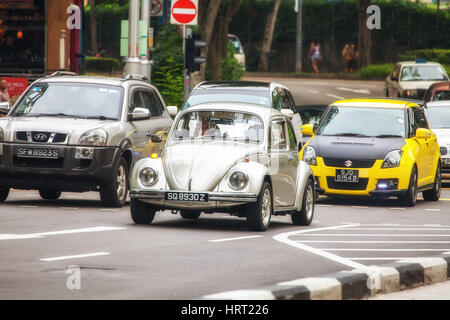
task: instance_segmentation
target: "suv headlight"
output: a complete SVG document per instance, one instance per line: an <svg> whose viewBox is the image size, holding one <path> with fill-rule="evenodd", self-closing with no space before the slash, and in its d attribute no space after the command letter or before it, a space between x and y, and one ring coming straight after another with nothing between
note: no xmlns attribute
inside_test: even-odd
<svg viewBox="0 0 450 320"><path fill-rule="evenodd" d="M107 141L107 131L101 128L97 129L91 130L85 133L81 136L79 141L79 145L90 146L105 146Z"/></svg>
<svg viewBox="0 0 450 320"><path fill-rule="evenodd" d="M232 173L229 179L229 185L232 189L237 190L241 190L245 188L247 186L248 182L248 175L243 172L239 171L235 171L237 172Z"/></svg>
<svg viewBox="0 0 450 320"><path fill-rule="evenodd" d="M310 165L317 165L316 155L315 150L313 147L307 146L306 147L303 154L303 161L304 161Z"/></svg>
<svg viewBox="0 0 450 320"><path fill-rule="evenodd" d="M403 152L402 150L392 150L394 151L390 151L386 156L381 166L381 168L394 168L399 166Z"/></svg>
<svg viewBox="0 0 450 320"><path fill-rule="evenodd" d="M145 186L149 187L153 185L157 182L158 178L158 176L157 172L153 169L148 167L143 167L145 168L140 169L139 174L139 181Z"/></svg>
<svg viewBox="0 0 450 320"><path fill-rule="evenodd" d="M4 141L4 132L2 128L0 128L0 142Z"/></svg>

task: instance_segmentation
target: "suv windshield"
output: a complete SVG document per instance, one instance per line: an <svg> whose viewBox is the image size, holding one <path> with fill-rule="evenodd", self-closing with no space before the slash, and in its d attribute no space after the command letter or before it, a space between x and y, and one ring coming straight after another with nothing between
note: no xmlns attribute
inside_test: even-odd
<svg viewBox="0 0 450 320"><path fill-rule="evenodd" d="M201 111L197 112L191 112L187 113L180 118L176 126L174 133L174 139L178 140L189 139L198 139L207 138L242 141L261 143L264 137L264 133L262 120L258 117L254 115L245 113L225 111Z"/></svg>
<svg viewBox="0 0 450 320"><path fill-rule="evenodd" d="M196 90L191 94L183 107L185 109L199 104L211 102L239 102L257 104L265 106L270 108L270 103L269 90L265 91L255 90L237 90L215 89L208 89L206 90Z"/></svg>
<svg viewBox="0 0 450 320"><path fill-rule="evenodd" d="M380 108L333 106L330 110L324 117L317 131L317 135L332 136L343 136L372 137L386 138L393 137L405 137L405 114L404 109L398 108Z"/></svg>
<svg viewBox="0 0 450 320"><path fill-rule="evenodd" d="M112 119L119 119L121 111L123 91L121 87L101 85L97 84L65 83L48 83L44 82L35 84L28 91L14 110L11 115L16 117L25 116L61 116L87 118Z"/></svg>
<svg viewBox="0 0 450 320"><path fill-rule="evenodd" d="M439 129L450 128L450 104L447 106L443 106L429 107L425 109L426 116L430 126L430 128L435 129Z"/></svg>
<svg viewBox="0 0 450 320"><path fill-rule="evenodd" d="M444 70L439 66L407 66L402 69L401 81L434 81L447 80Z"/></svg>

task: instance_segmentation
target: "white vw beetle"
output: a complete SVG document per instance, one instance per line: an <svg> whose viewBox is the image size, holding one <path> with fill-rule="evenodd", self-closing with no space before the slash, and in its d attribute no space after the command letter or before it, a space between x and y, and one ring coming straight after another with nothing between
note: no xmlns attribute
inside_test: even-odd
<svg viewBox="0 0 450 320"><path fill-rule="evenodd" d="M153 154L151 158L142 159L135 164L130 175L131 217L136 224L151 223L157 211L170 209L179 212L183 218L196 219L203 213L223 212L246 218L250 230L263 231L268 229L272 215L282 215L291 214L292 222L296 225L310 225L313 219L314 207L314 175L308 164L300 160L298 154L300 144L297 140L289 117L275 109L251 104L237 103L206 103L189 108L177 115L161 155ZM161 137L151 134L152 142L161 141Z"/></svg>

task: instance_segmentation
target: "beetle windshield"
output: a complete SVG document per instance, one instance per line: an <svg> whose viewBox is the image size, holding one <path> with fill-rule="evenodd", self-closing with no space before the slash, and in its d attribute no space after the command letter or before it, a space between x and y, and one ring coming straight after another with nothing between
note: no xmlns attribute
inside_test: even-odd
<svg viewBox="0 0 450 320"><path fill-rule="evenodd" d="M400 108L349 107L341 106L333 106L324 117L317 131L317 135L340 136L363 137L377 137L381 138L396 137L405 137L405 114L404 109Z"/></svg>
<svg viewBox="0 0 450 320"><path fill-rule="evenodd" d="M425 109L426 116L430 126L433 129L439 129L450 128L450 104L447 106L437 106L429 107Z"/></svg>
<svg viewBox="0 0 450 320"><path fill-rule="evenodd" d="M444 70L439 66L407 66L402 69L401 81L438 81L447 80Z"/></svg>
<svg viewBox="0 0 450 320"><path fill-rule="evenodd" d="M71 83L38 83L31 87L13 111L11 115L16 117L23 116L41 116L72 117L108 119L118 119L120 116L123 91L121 87L92 84Z"/></svg>
<svg viewBox="0 0 450 320"><path fill-rule="evenodd" d="M201 139L205 138L216 139L230 140L261 143L264 137L264 133L262 120L258 117L254 115L240 112L222 111L196 111L194 112L188 112L179 119L174 131L174 137L176 140L191 139Z"/></svg>

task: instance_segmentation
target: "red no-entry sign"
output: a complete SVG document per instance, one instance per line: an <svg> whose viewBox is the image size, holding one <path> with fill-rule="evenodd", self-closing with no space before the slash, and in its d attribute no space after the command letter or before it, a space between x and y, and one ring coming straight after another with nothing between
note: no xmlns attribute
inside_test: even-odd
<svg viewBox="0 0 450 320"><path fill-rule="evenodd" d="M171 24L192 25L197 25L198 7L198 0L178 0L172 1L171 14Z"/></svg>

